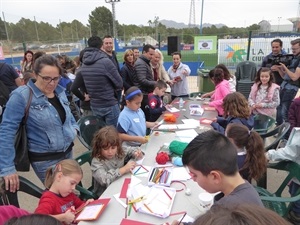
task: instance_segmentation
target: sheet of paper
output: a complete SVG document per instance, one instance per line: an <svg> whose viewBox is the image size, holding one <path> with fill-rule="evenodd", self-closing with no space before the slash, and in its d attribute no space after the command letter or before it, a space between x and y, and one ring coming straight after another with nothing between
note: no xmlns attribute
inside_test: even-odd
<svg viewBox="0 0 300 225"><path fill-rule="evenodd" d="M180 141L188 143L192 141L197 135L198 137L198 133L193 129L188 129L190 130L183 130L174 132L176 133L176 138L177 136L180 140Z"/></svg>
<svg viewBox="0 0 300 225"><path fill-rule="evenodd" d="M191 177L186 168L184 167L174 167L172 172L173 172L172 176L172 180L186 181L190 179L191 179Z"/></svg>

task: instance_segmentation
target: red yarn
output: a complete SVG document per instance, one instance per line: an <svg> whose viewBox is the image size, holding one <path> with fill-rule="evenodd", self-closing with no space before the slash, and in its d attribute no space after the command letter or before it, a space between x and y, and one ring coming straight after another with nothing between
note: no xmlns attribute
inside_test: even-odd
<svg viewBox="0 0 300 225"><path fill-rule="evenodd" d="M159 164L163 165L167 163L168 160L169 162L169 157L168 153L164 152L159 152L156 157L156 162Z"/></svg>

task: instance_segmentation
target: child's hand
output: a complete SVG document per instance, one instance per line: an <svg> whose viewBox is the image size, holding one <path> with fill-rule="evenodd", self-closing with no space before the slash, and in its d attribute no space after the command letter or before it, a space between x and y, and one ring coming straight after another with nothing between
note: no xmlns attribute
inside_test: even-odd
<svg viewBox="0 0 300 225"><path fill-rule="evenodd" d="M65 224L70 224L74 221L75 217L75 210L73 206L71 207L73 208L68 209L64 214L64 220L63 222L67 223Z"/></svg>

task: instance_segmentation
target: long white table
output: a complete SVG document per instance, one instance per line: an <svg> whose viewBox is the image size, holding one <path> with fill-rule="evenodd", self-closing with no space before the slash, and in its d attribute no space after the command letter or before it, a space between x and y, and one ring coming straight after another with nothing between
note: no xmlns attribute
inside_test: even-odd
<svg viewBox="0 0 300 225"><path fill-rule="evenodd" d="M131 210L130 216L127 216L127 210L112 196L120 192L125 178L129 178L131 174L126 174L111 184L101 196L100 198L111 198L111 199L107 207L98 220L89 222L83 221L78 224L83 225L101 224L106 225L119 225L123 218L127 217L129 219L150 223L155 224L161 224L165 222L170 222L179 218L183 214L171 216L165 219L141 213L137 213L133 210ZM205 191L196 183L191 179L183 183L191 190L191 195L189 196L185 194L185 190L176 193L176 195L171 212L171 213L183 212L185 211L190 216L195 218L199 215L203 213L199 204L198 194ZM145 153L145 158L142 165L149 166L153 166L155 163L155 157L161 146L165 143L169 143L177 138L175 132L159 132L159 135L152 134L148 143L141 146L142 149ZM176 189L181 189L185 186L179 183L175 183L170 186ZM215 117L217 113L210 111L206 118L210 117L211 118ZM142 180L142 184L147 185L147 177L137 177ZM182 112L182 114L186 115L188 110ZM187 102L186 107L191 103L192 102ZM193 116L192 118L197 118ZM181 114L180 118L182 118Z"/></svg>

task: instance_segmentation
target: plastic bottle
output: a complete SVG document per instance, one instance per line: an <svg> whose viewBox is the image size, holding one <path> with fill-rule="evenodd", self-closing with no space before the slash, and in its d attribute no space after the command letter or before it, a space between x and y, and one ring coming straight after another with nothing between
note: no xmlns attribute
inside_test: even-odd
<svg viewBox="0 0 300 225"><path fill-rule="evenodd" d="M182 98L180 98L179 103L179 108L183 108L184 102Z"/></svg>

